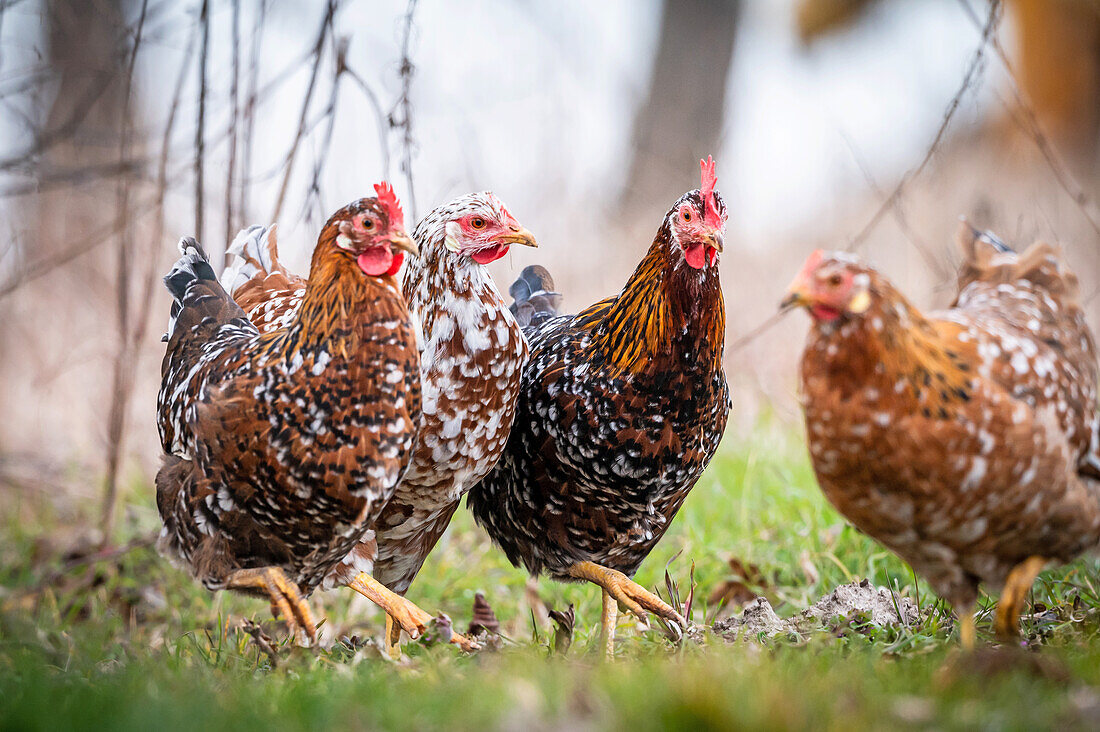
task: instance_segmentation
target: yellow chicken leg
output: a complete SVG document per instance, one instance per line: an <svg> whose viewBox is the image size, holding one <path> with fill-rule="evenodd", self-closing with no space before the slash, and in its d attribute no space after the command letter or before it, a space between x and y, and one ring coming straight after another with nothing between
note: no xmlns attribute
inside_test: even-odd
<svg viewBox="0 0 1100 732"><path fill-rule="evenodd" d="M1047 562L1045 558L1033 555L1016 566L1009 574L996 609L994 627L997 638L1003 641L1011 641L1019 638L1019 619L1023 604L1035 579Z"/></svg>
<svg viewBox="0 0 1100 732"><path fill-rule="evenodd" d="M287 578L281 568L272 566L237 570L228 577L225 584L226 589L242 591L267 596L271 604L273 615L282 615L292 635L297 639L299 630L303 634L311 645L315 643L317 630L308 605L296 584Z"/></svg>
<svg viewBox="0 0 1100 732"><path fill-rule="evenodd" d="M601 638L604 646L604 652L607 659L613 661L615 652L615 639L618 616L618 601L605 589L602 594Z"/></svg>
<svg viewBox="0 0 1100 732"><path fill-rule="evenodd" d="M399 644L391 644L390 640L402 630L408 633L414 640L426 631L433 617L406 598L393 592L365 572L361 572L346 586L366 597L387 612L387 623L386 644L388 653L396 647L399 653ZM481 646L458 633L453 631L450 642L466 652L478 650Z"/></svg>
<svg viewBox="0 0 1100 732"><path fill-rule="evenodd" d="M973 651L976 645L975 610L974 605L971 604L964 609L957 609L960 643L963 649L968 652Z"/></svg>
<svg viewBox="0 0 1100 732"><path fill-rule="evenodd" d="M682 628L686 626L684 618L674 609L658 597L630 579L622 572L587 561L575 563L568 571L569 575L575 578L589 581L602 587L604 591L604 599L602 629L606 652L613 653L614 645L615 625L618 613L617 603L621 603L643 623L647 622L646 612L650 612L676 624ZM615 605L614 611L609 610L609 605Z"/></svg>

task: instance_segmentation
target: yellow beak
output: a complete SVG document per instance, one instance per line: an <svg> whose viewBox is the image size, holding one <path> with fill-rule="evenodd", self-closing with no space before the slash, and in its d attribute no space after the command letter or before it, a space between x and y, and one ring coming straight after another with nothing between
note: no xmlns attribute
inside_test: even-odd
<svg viewBox="0 0 1100 732"><path fill-rule="evenodd" d="M809 286L809 284L801 274L789 285L786 295L780 304L780 310L787 310L794 307L801 306L805 307L812 305L813 300Z"/></svg>
<svg viewBox="0 0 1100 732"><path fill-rule="evenodd" d="M523 227L513 227L508 232L496 236L493 240L510 245L519 245L537 248L538 245L533 234Z"/></svg>
<svg viewBox="0 0 1100 732"><path fill-rule="evenodd" d="M404 231L396 231L391 233L387 239L393 248L403 250L410 253L414 256L418 256L419 252L418 246L412 238Z"/></svg>

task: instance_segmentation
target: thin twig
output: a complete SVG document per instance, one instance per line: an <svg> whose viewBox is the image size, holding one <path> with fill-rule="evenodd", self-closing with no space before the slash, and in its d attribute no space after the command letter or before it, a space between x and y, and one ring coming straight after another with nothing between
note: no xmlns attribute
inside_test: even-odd
<svg viewBox="0 0 1100 732"><path fill-rule="evenodd" d="M258 94L257 90L263 30L264 29L267 9L267 0L260 0L259 8L251 40L251 58L249 68L249 88L243 113L243 137L244 147L242 153L241 170L237 209L239 218L238 225L242 226L250 220L249 209L249 178L251 174L253 142L253 131Z"/></svg>
<svg viewBox="0 0 1100 732"><path fill-rule="evenodd" d="M210 30L209 13L209 0L202 0L200 15L200 22L202 29L202 38L199 65L198 113L195 134L194 170L195 174L195 215L194 236L202 242L204 235L204 196L205 192L204 177L206 89L207 78Z"/></svg>
<svg viewBox="0 0 1100 732"><path fill-rule="evenodd" d="M405 175L408 190L406 200L412 222L417 220L417 211L412 164L413 149L415 145L412 129L412 108L410 96L412 80L415 70L410 57L410 44L413 27L413 20L418 0L409 0L405 17L400 68L402 87L401 94L390 117L391 125L402 130L402 171ZM396 120L394 114L400 109L400 119Z"/></svg>
<svg viewBox="0 0 1100 732"><path fill-rule="evenodd" d="M117 218L119 225L118 249L116 260L116 275L118 340L113 369L111 399L107 424L107 447L105 484L100 526L102 547L107 545L113 532L118 500L118 474L125 441L125 418L133 383L132 373L128 365L131 360L129 332L130 326L130 280L133 242L131 218L129 214L130 180L124 177L119 179L117 198ZM148 0L142 0L141 10L124 81L119 150L119 161L125 160L129 154L132 133L131 108L134 72L148 10Z"/></svg>
<svg viewBox="0 0 1100 732"><path fill-rule="evenodd" d="M896 202L902 195L907 184L921 175L945 138L946 131L959 107L962 99L975 83L984 58L985 49L999 22L1000 0L991 0L988 18L984 26L979 44L967 66L962 83L947 106L940 125L934 138L918 166L903 175L892 192L881 204L869 221L851 240L848 245L848 249L855 249L862 245L887 212L895 206Z"/></svg>
<svg viewBox="0 0 1100 732"><path fill-rule="evenodd" d="M322 221L325 214L321 198L320 179L327 161L333 136L336 118L335 112L340 88L340 80L346 69L346 57L348 46L347 38L341 38L336 42L334 50L335 54L334 75L330 99L322 115L328 122L322 143L321 149L315 159L311 180L303 206L303 217L307 217L311 202L316 201Z"/></svg>
<svg viewBox="0 0 1100 732"><path fill-rule="evenodd" d="M170 152L170 141L173 133L182 99L185 82L200 30L200 25L196 24L189 38L180 67L171 104L162 137L157 177L157 191L153 207L156 212L152 234L148 239L149 252L146 258L146 269L143 275L144 287L140 301L137 320L132 335L132 346L134 350L133 368L136 370L142 351L139 347L144 338L152 311L151 303L154 289L159 280L157 276L157 264L159 259L155 254L163 242L166 225L165 218L165 199L169 185L167 171Z"/></svg>
<svg viewBox="0 0 1100 732"><path fill-rule="evenodd" d="M296 134L291 146L285 165L285 172L270 221L277 221L285 201L298 149L305 136L308 111L314 93L319 72L322 61L322 52L325 41L332 29L332 20L337 8L338 3L334 0L329 0L324 18L313 48L313 61L310 78L301 108Z"/></svg>
<svg viewBox="0 0 1100 732"><path fill-rule="evenodd" d="M237 224L234 217L234 178L236 170L238 138L238 124L240 112L239 97L240 55L240 0L232 0L232 50L233 58L230 94L230 111L231 117L227 168L225 190L225 215L226 229L224 241L228 244L233 238L237 229ZM224 264L228 264L228 256Z"/></svg>
<svg viewBox="0 0 1100 732"><path fill-rule="evenodd" d="M935 255L930 246L920 238L910 225L907 217L902 206L902 199L897 197L892 208L895 220L902 232L922 257L929 269L933 271L941 282L952 280L952 274L940 258ZM868 186L876 196L882 197L884 193L871 172L847 135L842 135L857 167L863 176Z"/></svg>
<svg viewBox="0 0 1100 732"><path fill-rule="evenodd" d="M382 170L383 180L390 180L390 154L388 140L388 133L389 127L388 116L382 106L378 96L360 74L350 67L346 67L345 72L359 87L370 103L375 112L377 120L377 130L379 137L379 147L383 157Z"/></svg>
<svg viewBox="0 0 1100 732"><path fill-rule="evenodd" d="M727 354L733 354L750 344L764 333L775 325L793 309L788 307L781 309L767 318L767 319L744 335L734 340L727 349Z"/></svg>
<svg viewBox="0 0 1100 732"><path fill-rule="evenodd" d="M998 38L994 37L991 44L996 55L1009 75L1012 90L1020 117L1012 117L1035 144L1051 169L1057 181L1064 191L1078 207L1100 240L1100 217L1094 204L1083 188L1066 166L1049 138L1043 131L1033 104L1029 101L1020 85L1014 68ZM978 22L974 12L964 0L960 0L960 4L972 20Z"/></svg>
<svg viewBox="0 0 1100 732"><path fill-rule="evenodd" d="M28 265L23 265L7 282L0 286L0 300L25 285L67 264L73 260L90 252L119 233L118 222L112 220L71 245L62 252L44 256ZM142 212L146 210L140 206L132 206L131 211ZM152 203L151 199L142 203Z"/></svg>

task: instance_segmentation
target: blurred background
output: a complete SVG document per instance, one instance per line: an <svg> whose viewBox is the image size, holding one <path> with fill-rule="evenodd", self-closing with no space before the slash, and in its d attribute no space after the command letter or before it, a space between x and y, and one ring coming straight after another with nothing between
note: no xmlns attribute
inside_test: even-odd
<svg viewBox="0 0 1100 732"><path fill-rule="evenodd" d="M250 0L0 0L0 506L22 491L76 496L100 507L99 537L109 539L130 490L147 490L160 455L153 414L169 298L160 283L180 236L194 234L216 253L246 224L278 222L285 258L304 273L319 228L330 213L386 178L393 182L411 221L458 194L491 188L539 239L540 249L514 253L492 266L502 291L526 264L541 262L551 270L570 310L617 291L646 250L666 211L684 191L698 186L698 159L713 153L730 215L722 271L728 322L726 366L736 405L726 440L748 441L763 420L798 427L796 365L807 320L799 314L771 323L786 284L814 247L853 249L877 264L922 308L947 304L953 294L954 234L960 214L1020 247L1040 238L1062 243L1080 277L1092 326L1100 327L1100 221L1097 156L1100 133L1100 3L1095 0L615 0L359 1L294 3Z"/></svg>

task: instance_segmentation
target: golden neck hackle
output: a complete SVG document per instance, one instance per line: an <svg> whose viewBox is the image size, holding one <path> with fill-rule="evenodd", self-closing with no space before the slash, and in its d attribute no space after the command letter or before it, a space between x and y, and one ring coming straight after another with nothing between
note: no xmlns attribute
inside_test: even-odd
<svg viewBox="0 0 1100 732"><path fill-rule="evenodd" d="M288 348L322 347L329 352L347 357L360 347L360 331L355 326L356 314L377 301L388 292L395 295L400 291L393 276L378 277L364 275L352 254L336 246L338 231L336 225L330 224L322 232L312 258L310 273L302 303L294 322L289 327Z"/></svg>
<svg viewBox="0 0 1100 732"><path fill-rule="evenodd" d="M638 373L650 367L662 368L667 360L677 356L672 345L686 330L695 332L700 344L695 354L704 369L720 368L725 328L725 314L717 272L695 272L682 265L679 272L670 259L668 238L658 236L618 297L598 304L589 309L592 316L602 316L602 322L595 330L593 346L604 351L610 365L627 372Z"/></svg>
<svg viewBox="0 0 1100 732"><path fill-rule="evenodd" d="M888 283L876 276L871 287L874 293L871 308L848 322L815 325L816 338L825 342L807 350L807 357L815 362L814 369L828 377L831 384L845 395L855 395L870 386L882 393L889 393L911 412L923 412L928 416L947 417L955 404L969 399L974 365L971 351L954 340L947 340L942 332Z"/></svg>

